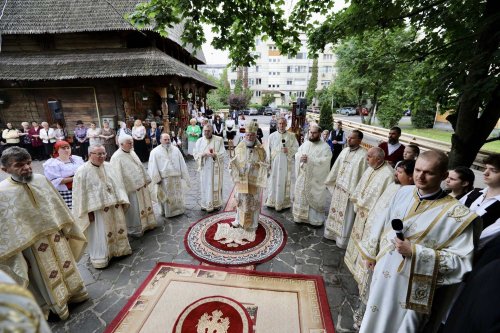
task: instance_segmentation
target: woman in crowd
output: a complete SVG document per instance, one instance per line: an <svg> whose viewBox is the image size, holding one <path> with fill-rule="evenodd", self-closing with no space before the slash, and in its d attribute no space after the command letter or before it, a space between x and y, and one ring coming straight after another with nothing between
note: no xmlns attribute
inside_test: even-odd
<svg viewBox="0 0 500 333"><path fill-rule="evenodd" d="M33 160L43 160L44 154L44 148L42 140L40 138L40 134L41 128L37 122L33 120L32 124L32 128L29 131L29 136L31 141L33 156L32 154Z"/></svg>
<svg viewBox="0 0 500 333"><path fill-rule="evenodd" d="M463 166L459 166L452 170L449 170L448 176L445 182L445 188L450 192L449 194L454 197L458 200L466 194L474 189L474 184L475 176L472 170L468 168Z"/></svg>
<svg viewBox="0 0 500 333"><path fill-rule="evenodd" d="M4 139L6 144L4 148L8 148L12 146L18 146L20 142L20 134L18 130L13 127L11 123L6 123L7 128L3 130L2 134L2 138Z"/></svg>
<svg viewBox="0 0 500 333"><path fill-rule="evenodd" d="M157 127L157 122L153 121L150 123L151 127L147 129L147 138L148 136L150 142L149 147L151 150L160 144L160 141L161 129Z"/></svg>
<svg viewBox="0 0 500 333"><path fill-rule="evenodd" d="M245 116L242 113L239 117L238 123L239 129L239 133L240 141L244 139L246 128L245 130L246 124Z"/></svg>
<svg viewBox="0 0 500 333"><path fill-rule="evenodd" d="M190 119L190 125L188 126L186 130L186 134L188 138L188 155L194 156L193 155L193 150L196 143L202 132L199 126L196 124L197 122L195 118Z"/></svg>
<svg viewBox="0 0 500 333"><path fill-rule="evenodd" d="M407 146L406 144L403 154L403 159L406 160L416 160L420 153L420 151L419 147L415 144L408 144Z"/></svg>
<svg viewBox="0 0 500 333"><path fill-rule="evenodd" d="M19 133L20 137L20 147L21 147L27 150L32 157L33 160L33 148L31 142L31 138L29 134L30 126L28 122L22 122L21 125L22 125L22 129Z"/></svg>
<svg viewBox="0 0 500 333"><path fill-rule="evenodd" d="M103 146L105 147L106 153L106 161L109 161L111 157L116 150L115 137L115 131L109 126L109 122L105 120L104 122L103 120L103 127L101 130L100 138L101 138Z"/></svg>
<svg viewBox="0 0 500 333"><path fill-rule="evenodd" d="M75 154L78 155L83 158L85 162L88 158L88 153L89 141L87 135L87 131L88 129L86 128L81 120L76 121L76 126L74 130L74 138Z"/></svg>
<svg viewBox="0 0 500 333"><path fill-rule="evenodd" d="M45 176L49 179L59 192L69 208L72 209L72 187L73 177L78 167L84 164L83 158L75 155L71 155L71 147L69 143L61 140L56 142L54 146L54 151L53 158L50 159L43 164Z"/></svg>
<svg viewBox="0 0 500 333"><path fill-rule="evenodd" d="M43 160L44 159L49 159L51 156L53 152L53 147L56 141L55 134L55 132L53 128L49 127L49 124L46 122L41 122L42 128L40 129L39 136L43 143L44 150L45 152Z"/></svg>
<svg viewBox="0 0 500 333"><path fill-rule="evenodd" d="M130 136L132 136L132 132L130 128L127 127L127 123L123 121L119 121L118 123L119 127L115 138L115 143L118 147L119 145L118 140L120 135L122 134L126 134Z"/></svg>
<svg viewBox="0 0 500 333"><path fill-rule="evenodd" d="M90 127L87 131L87 137L89 140L89 146L95 145L98 144L102 144L102 141L100 136L101 134L101 129L97 127L95 122L90 122Z"/></svg>
<svg viewBox="0 0 500 333"><path fill-rule="evenodd" d="M132 135L134 142L134 150L142 162L148 162L148 152L147 145L145 140L146 136L146 128L142 125L142 121L138 118L134 123L132 130Z"/></svg>
<svg viewBox="0 0 500 333"><path fill-rule="evenodd" d="M220 137L223 137L224 124L221 120L219 115L216 115L214 120L213 123L213 134Z"/></svg>
<svg viewBox="0 0 500 333"><path fill-rule="evenodd" d="M63 141L67 139L67 134L62 123L61 122L57 122L56 125L56 130L55 128L54 133L56 140L57 141Z"/></svg>

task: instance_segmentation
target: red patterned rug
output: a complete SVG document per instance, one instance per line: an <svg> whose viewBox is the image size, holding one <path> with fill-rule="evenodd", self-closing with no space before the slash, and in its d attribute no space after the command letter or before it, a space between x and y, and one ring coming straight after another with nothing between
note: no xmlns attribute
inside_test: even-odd
<svg viewBox="0 0 500 333"><path fill-rule="evenodd" d="M184 241L186 250L195 258L205 263L218 266L247 266L265 262L271 259L281 251L286 243L287 235L282 225L270 217L260 214L258 227L255 233L246 233L243 229L239 228L235 229L230 227L231 222L235 220L235 212L223 212L218 214L214 214L201 219L192 225L191 225L186 234Z"/></svg>
<svg viewBox="0 0 500 333"><path fill-rule="evenodd" d="M148 333L152 332L181 333L213 332L225 333L335 333L323 281L321 276L248 271L235 269L187 265L168 263L159 263L144 281L125 306L107 328L105 333Z"/></svg>

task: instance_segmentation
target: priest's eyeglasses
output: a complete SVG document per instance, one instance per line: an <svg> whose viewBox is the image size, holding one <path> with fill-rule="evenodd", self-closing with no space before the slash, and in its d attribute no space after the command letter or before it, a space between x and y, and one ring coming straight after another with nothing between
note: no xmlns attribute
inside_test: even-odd
<svg viewBox="0 0 500 333"><path fill-rule="evenodd" d="M98 157L102 157L107 155L107 153L106 152L102 153L98 153L92 152L89 154L94 154L98 156Z"/></svg>

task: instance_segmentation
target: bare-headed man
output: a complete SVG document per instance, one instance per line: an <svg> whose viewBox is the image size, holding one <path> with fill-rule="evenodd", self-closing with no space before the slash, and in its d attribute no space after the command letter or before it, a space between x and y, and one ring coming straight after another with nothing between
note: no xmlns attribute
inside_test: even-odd
<svg viewBox="0 0 500 333"><path fill-rule="evenodd" d="M209 125L203 126L203 136L197 140L193 153L193 155L198 165L198 170L200 174L200 184L201 196L200 201L201 209L210 212L222 208L222 195L223 175L225 151L223 139L212 134L213 128Z"/></svg>
<svg viewBox="0 0 500 333"><path fill-rule="evenodd" d="M300 146L295 156L296 181L294 195L293 214L295 223L308 223L315 226L319 226L323 225L325 218L325 201L324 194L326 188L324 181L328 174L330 167L330 162L332 154L329 145L320 139L321 133L321 129L318 125L314 124L309 126L309 139Z"/></svg>
<svg viewBox="0 0 500 333"><path fill-rule="evenodd" d="M79 168L75 174L73 185L73 213L82 231L86 233L89 242L88 251L92 265L96 268L106 268L111 258L130 254L132 252L127 235L127 228L124 210L128 208L129 202L127 194L121 178L109 163L105 162L106 152L103 144L89 146L89 161Z"/></svg>
<svg viewBox="0 0 500 333"><path fill-rule="evenodd" d="M32 173L31 156L24 148L12 147L5 150L1 157L2 170L11 176L0 183L0 223L1 227L0 238L0 267L17 282L31 291L46 316L50 310L64 320L69 316L67 303L84 301L89 298L76 264L80 257L86 242L85 236L77 225L70 211L56 189L44 176Z"/></svg>
<svg viewBox="0 0 500 333"><path fill-rule="evenodd" d="M188 170L183 156L180 150L171 143L171 138L167 133L162 133L160 139L160 145L153 149L150 155L148 167L148 172L152 180L155 187L153 192L156 198L155 199L162 205L162 214L166 217L172 217L185 213L185 189L190 186L190 180Z"/></svg>

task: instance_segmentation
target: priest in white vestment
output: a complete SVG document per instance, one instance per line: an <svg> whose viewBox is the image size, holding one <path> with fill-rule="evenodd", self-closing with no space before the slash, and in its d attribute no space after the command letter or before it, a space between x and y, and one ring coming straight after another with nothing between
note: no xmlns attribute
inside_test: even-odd
<svg viewBox="0 0 500 333"><path fill-rule="evenodd" d="M324 237L328 239L335 240L338 247L344 249L346 248L355 218L354 205L349 199L367 167L366 150L360 146L364 134L358 130L353 130L347 140L348 147L344 148L336 160L326 179L325 183L332 196L328 216L325 225Z"/></svg>
<svg viewBox="0 0 500 333"><path fill-rule="evenodd" d="M68 303L85 301L88 297L84 282L80 275L77 265L86 244L86 238L76 223L74 217L58 192L47 178L42 175L32 173L30 154L24 148L12 147L4 151L1 158L2 170L8 173L9 177L0 182L0 252L0 269L4 271L19 284L30 291L46 316L51 311L64 320L69 316Z"/></svg>
<svg viewBox="0 0 500 333"><path fill-rule="evenodd" d="M378 209L376 206L377 200L388 186L394 182L394 169L384 160L385 154L383 150L377 147L373 147L368 150L367 155L368 167L363 174L350 198L354 206L354 210L356 214L351 234L349 239L344 261L359 285L361 275L366 268L362 260L358 268L355 264L359 253L357 249L363 233L368 216L372 211Z"/></svg>
<svg viewBox="0 0 500 333"><path fill-rule="evenodd" d="M309 126L309 139L300 146L295 156L295 164L296 182L294 192L293 215L295 223L308 223L315 226L322 226L325 220L325 189L324 181L329 171L332 154L328 144L320 140L321 130L319 126L314 124Z"/></svg>
<svg viewBox="0 0 500 333"><path fill-rule="evenodd" d="M448 308L449 304L433 297L440 288L461 282L464 274L471 270L473 251L473 221L477 216L441 189L440 185L447 177L448 158L444 153L432 150L421 153L416 162L414 176L415 186L404 186L396 193L384 217L372 225L372 239L379 239L376 256L367 256L366 265L374 269L367 306L361 326L360 332L420 332L428 319L433 302L440 302L441 307ZM396 219L402 220L404 240L398 239L392 227L392 221ZM364 254L370 253L360 245ZM383 227L375 225L379 222Z"/></svg>
<svg viewBox="0 0 500 333"><path fill-rule="evenodd" d="M125 214L128 234L135 237L139 237L143 235L144 231L157 227L157 223L154 214L150 191L148 185L152 182L141 161L133 149L133 137L123 133L118 139L120 147L113 155L110 160L110 163L116 171L121 177L127 193L130 205Z"/></svg>
<svg viewBox="0 0 500 333"><path fill-rule="evenodd" d="M212 134L213 128L209 125L203 126L203 136L196 143L193 153L193 155L197 163L200 176L200 184L201 196L200 201L201 209L210 212L222 208L222 193L223 177L225 150L223 139Z"/></svg>
<svg viewBox="0 0 500 333"><path fill-rule="evenodd" d="M171 138L167 133L162 133L160 139L161 144L151 151L148 166L148 171L153 183L153 194L154 200L161 204L162 210L162 215L166 217L172 217L185 213L185 190L190 187L190 180L188 170L183 156L179 149L171 143Z"/></svg>
<svg viewBox="0 0 500 333"><path fill-rule="evenodd" d="M379 239L370 238L374 235L380 234L381 230L375 233L373 229L374 225L381 226L377 221L384 218L387 210L394 196L401 186L414 185L413 176L415 160L403 160L397 165L394 177L394 182L389 184L377 200L375 204L369 212L364 226L358 227L358 215L357 215L348 245L346 253L346 263L353 274L358 284L359 296L360 300L358 309L354 311L354 318L355 328L359 329L366 307L372 274L372 270L368 269L365 264L366 257L376 257L376 250ZM348 253L354 253L349 255L349 265L347 262ZM364 253L361 249L368 251L368 253Z"/></svg>
<svg viewBox="0 0 500 333"><path fill-rule="evenodd" d="M291 179L293 163L293 159L298 149L298 142L294 133L286 132L287 121L283 118L278 118L278 130L269 136L266 148L268 162L270 166L271 172L269 179L269 183L267 187L267 199L265 205L279 211L291 207Z"/></svg>
<svg viewBox="0 0 500 333"><path fill-rule="evenodd" d="M229 162L230 173L235 185L235 197L237 204L236 216L235 221L231 224L235 227L241 227L246 231L255 232L258 225L261 203L261 197L263 189L266 185L268 164L266 162L266 154L265 150L259 142L256 137L258 126L257 122L252 121L247 124L244 139L239 143L235 149L235 157Z"/></svg>
<svg viewBox="0 0 500 333"><path fill-rule="evenodd" d="M88 240L88 251L92 265L96 268L107 268L110 258L127 255L132 253L127 234L127 227L125 217L125 211L129 206L128 196L120 176L109 163L105 162L106 152L103 145L99 144L89 147L89 161L79 168L75 174L73 186L73 213L81 230L85 232Z"/></svg>

